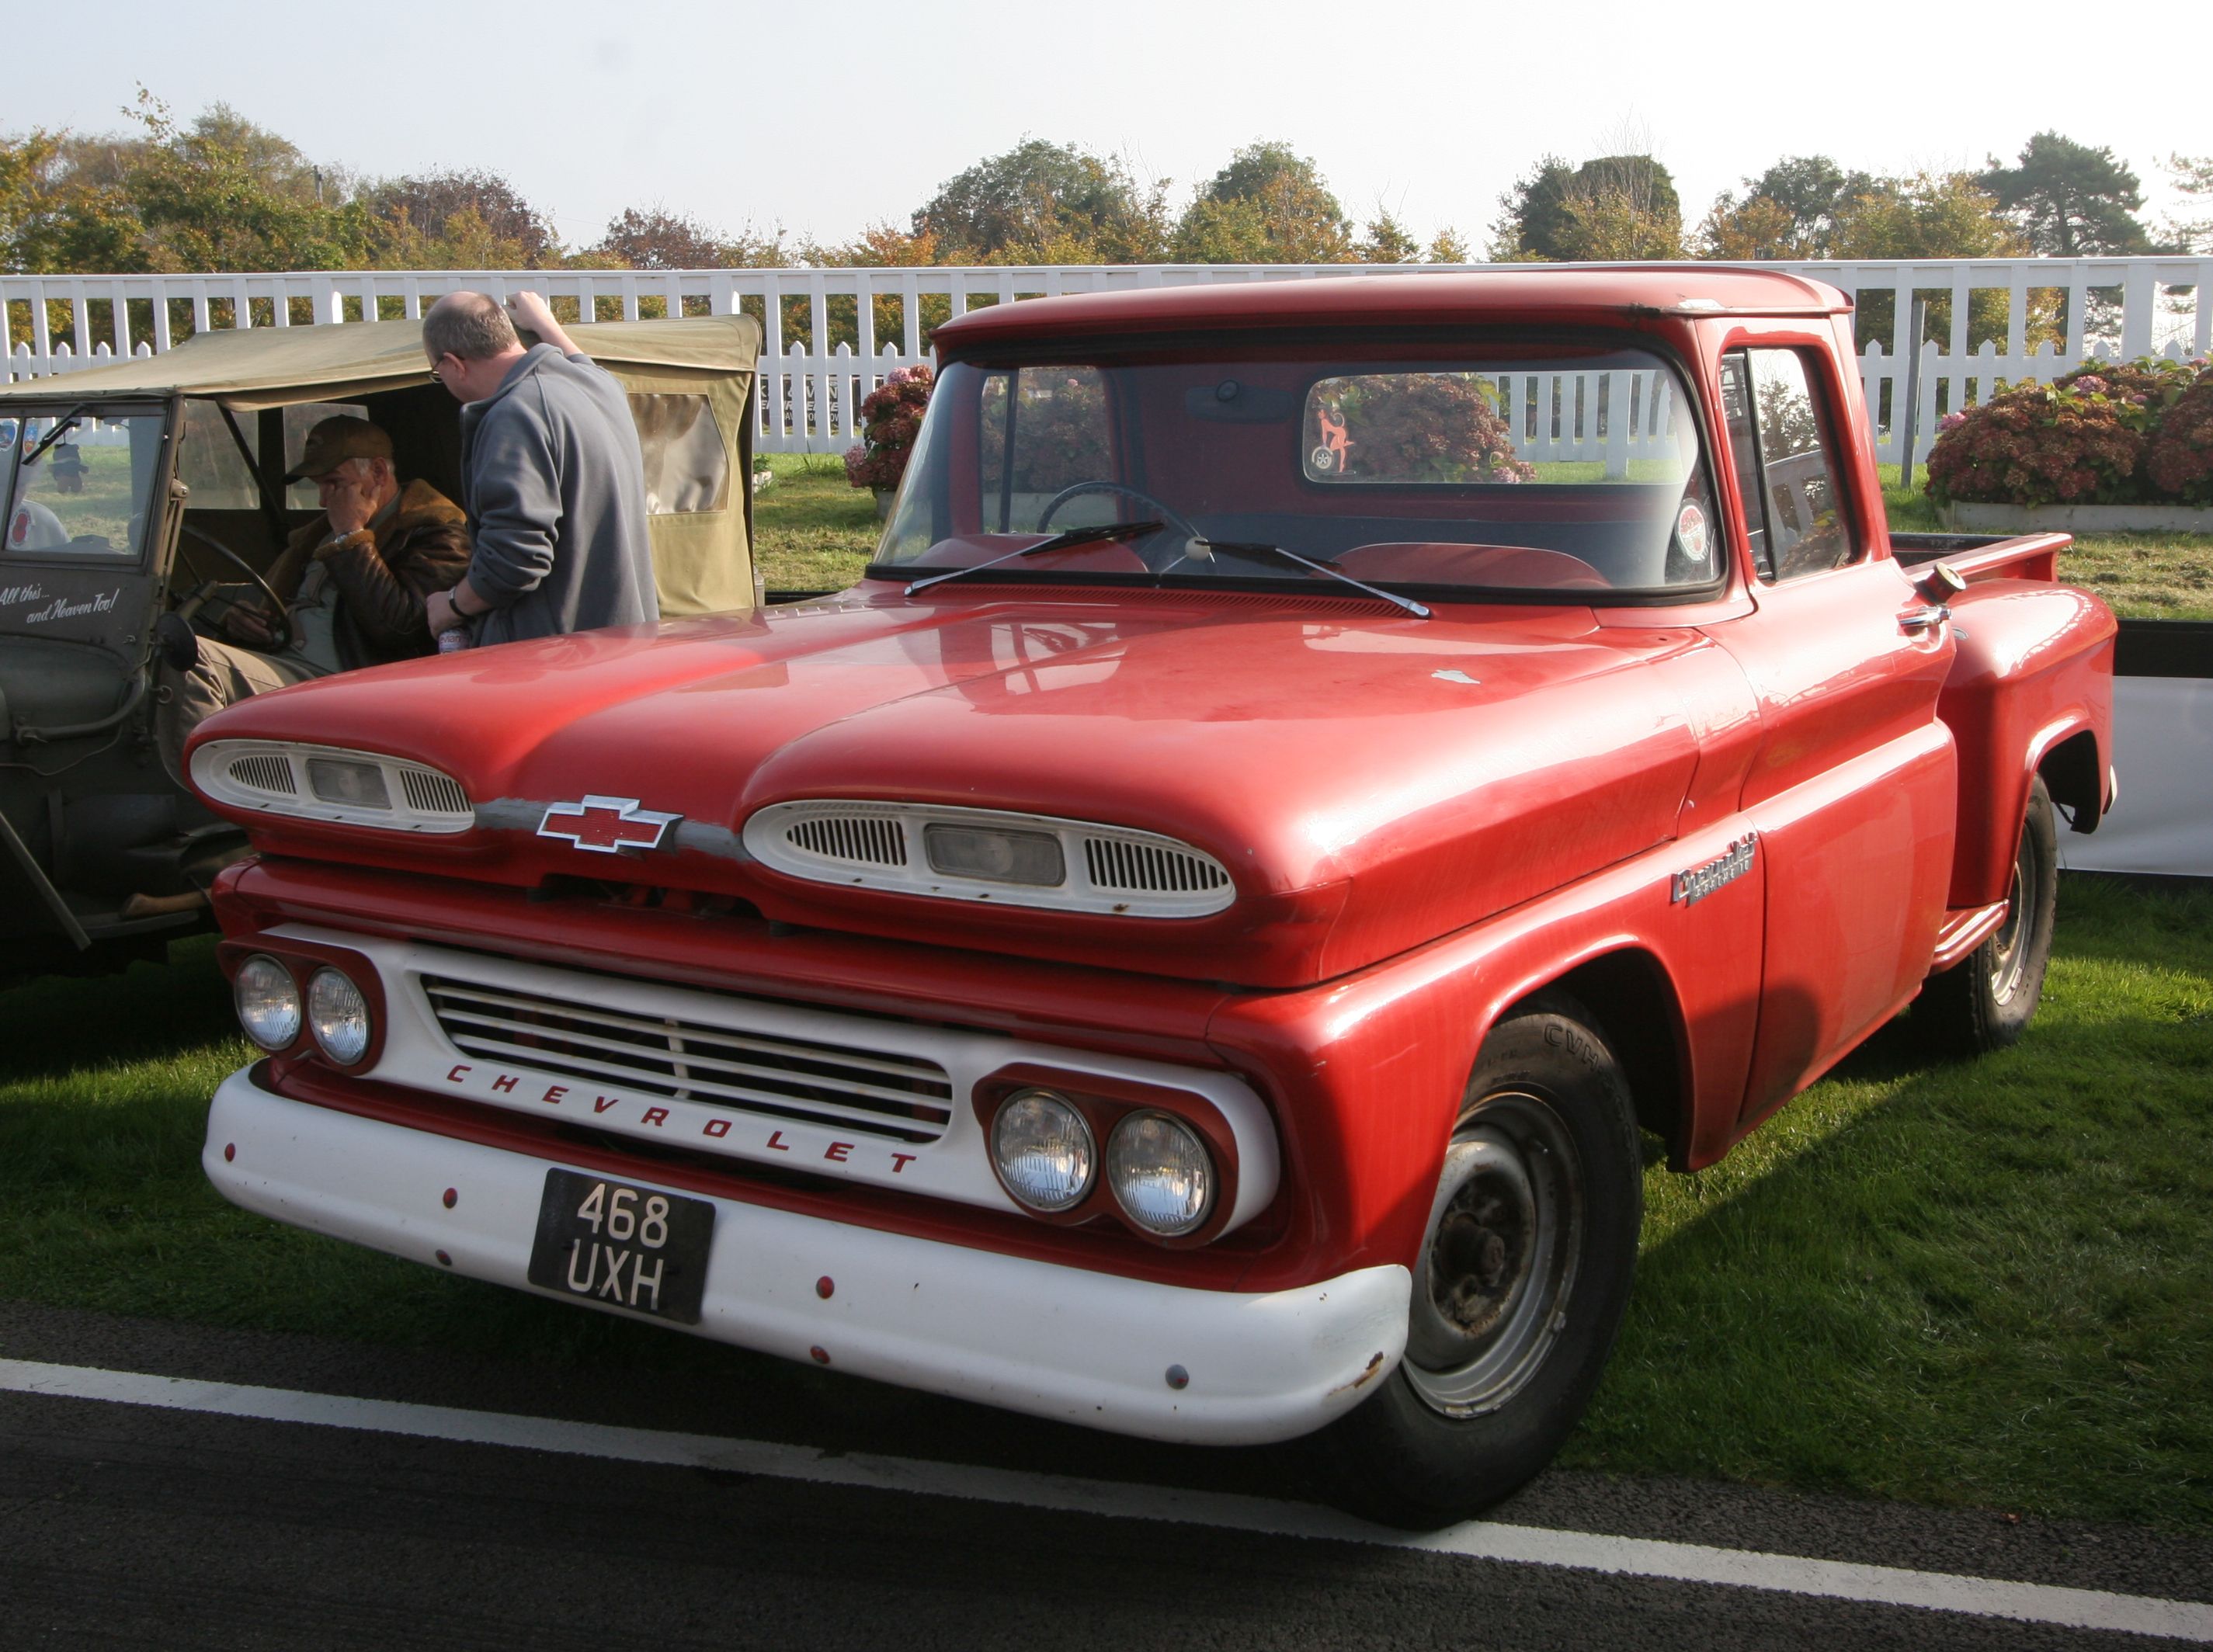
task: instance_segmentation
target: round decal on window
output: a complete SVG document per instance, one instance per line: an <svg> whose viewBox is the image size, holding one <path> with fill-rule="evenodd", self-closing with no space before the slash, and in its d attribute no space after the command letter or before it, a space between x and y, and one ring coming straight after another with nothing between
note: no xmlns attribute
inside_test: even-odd
<svg viewBox="0 0 2213 1652"><path fill-rule="evenodd" d="M1318 445L1312 450L1309 459L1310 468L1316 473L1327 473L1335 467L1336 454L1331 447L1325 445Z"/></svg>
<svg viewBox="0 0 2213 1652"><path fill-rule="evenodd" d="M1696 503L1685 503L1680 510L1675 529L1678 540L1686 558L1693 562L1702 563L1707 559L1710 540L1708 520L1703 509Z"/></svg>

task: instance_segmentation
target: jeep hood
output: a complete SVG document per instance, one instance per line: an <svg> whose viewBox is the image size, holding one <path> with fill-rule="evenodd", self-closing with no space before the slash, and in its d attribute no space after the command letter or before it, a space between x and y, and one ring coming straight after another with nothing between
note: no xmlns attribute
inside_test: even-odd
<svg viewBox="0 0 2213 1652"><path fill-rule="evenodd" d="M1625 858L1672 836L1698 752L1683 709L1653 665L1699 642L1686 629L1599 627L1587 607L1452 607L1429 620L1379 613L1374 602L1251 594L948 589L935 600L903 600L866 587L825 603L527 643L359 672L247 700L204 724L198 738L263 738L367 749L430 764L460 780L477 808L475 828L438 838L238 813L264 850L536 887L568 877L739 897L771 920L1253 985L1298 985L1356 969ZM1209 852L1232 871L1238 899L1210 917L1165 920L991 906L806 882L753 862L738 835L756 808L808 798L883 799L1033 813L1161 832ZM616 857L536 835L547 805L592 794L683 817L661 850Z"/></svg>

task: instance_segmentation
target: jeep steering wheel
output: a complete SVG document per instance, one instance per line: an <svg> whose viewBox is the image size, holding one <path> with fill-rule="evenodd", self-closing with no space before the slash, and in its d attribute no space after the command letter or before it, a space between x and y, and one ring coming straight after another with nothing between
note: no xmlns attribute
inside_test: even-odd
<svg viewBox="0 0 2213 1652"><path fill-rule="evenodd" d="M271 617L269 625L271 649L281 651L290 647L293 638L287 607L266 578L239 553L203 531L186 524L180 528L180 535L193 539L229 562L267 598ZM203 577L202 586L210 586L217 582Z"/></svg>
<svg viewBox="0 0 2213 1652"><path fill-rule="evenodd" d="M1157 514L1168 527L1181 535L1186 542L1204 538L1188 519L1155 498L1137 488L1110 480L1100 479L1082 481L1063 489L1050 500L1039 513L1035 531L1045 532L1053 514L1064 504L1077 497L1100 492L1113 493L1139 501Z"/></svg>

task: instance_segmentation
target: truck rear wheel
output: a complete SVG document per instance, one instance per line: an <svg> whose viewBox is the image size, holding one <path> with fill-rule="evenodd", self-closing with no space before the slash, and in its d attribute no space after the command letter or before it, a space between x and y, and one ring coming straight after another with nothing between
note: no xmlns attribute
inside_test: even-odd
<svg viewBox="0 0 2213 1652"><path fill-rule="evenodd" d="M1619 1063L1582 1007L1563 995L1544 995L1496 1028L1483 1046L1448 1145L1413 1280L1406 1356L1372 1396L1315 1438L1333 1497L1350 1510L1392 1525L1426 1528L1467 1517L1509 1493L1545 1466L1579 1417L1610 1355L1631 1282L1641 1216L1642 1163L1631 1100Z"/></svg>
<svg viewBox="0 0 2213 1652"><path fill-rule="evenodd" d="M2037 1008L2050 956L2056 916L2057 856L2053 809L2045 782L2040 777L2033 779L2015 860L2007 919L1967 960L1927 982L1911 1018L1930 1047L1940 1053L1963 1057L1984 1054L2009 1045L2024 1033Z"/></svg>

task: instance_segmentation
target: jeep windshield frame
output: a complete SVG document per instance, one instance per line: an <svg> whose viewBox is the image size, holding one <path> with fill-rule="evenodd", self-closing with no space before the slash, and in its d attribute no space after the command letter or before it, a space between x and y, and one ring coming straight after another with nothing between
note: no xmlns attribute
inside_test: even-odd
<svg viewBox="0 0 2213 1652"><path fill-rule="evenodd" d="M1692 379L1673 351L1648 333L1612 327L1557 331L1342 330L1149 337L978 347L946 361L868 577L907 583L1003 557L1097 518L1161 516L1167 527L1141 539L1009 561L975 582L1344 592L1338 581L1289 569L1274 546L1395 594L1427 600L1645 606L1702 600L1720 593L1732 573L1704 414Z"/></svg>

